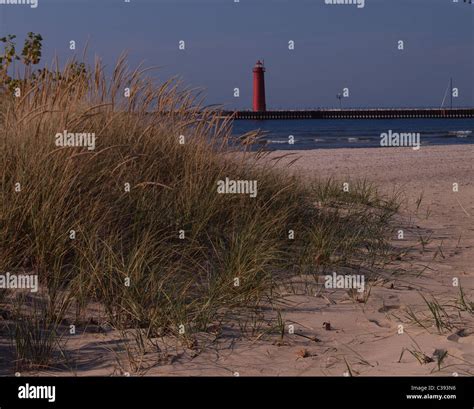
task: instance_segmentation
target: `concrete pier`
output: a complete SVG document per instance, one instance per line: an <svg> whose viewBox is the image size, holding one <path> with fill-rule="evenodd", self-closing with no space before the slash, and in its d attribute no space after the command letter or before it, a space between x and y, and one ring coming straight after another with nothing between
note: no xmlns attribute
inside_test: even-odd
<svg viewBox="0 0 474 409"><path fill-rule="evenodd" d="M229 116L233 115L236 120L280 120L303 119L400 119L423 118L474 118L474 108L455 108L451 109L433 108L426 109L412 108L414 109L406 108L402 109L330 109L308 110L299 111L299 110L255 112L251 111L226 111L222 112L222 116Z"/></svg>

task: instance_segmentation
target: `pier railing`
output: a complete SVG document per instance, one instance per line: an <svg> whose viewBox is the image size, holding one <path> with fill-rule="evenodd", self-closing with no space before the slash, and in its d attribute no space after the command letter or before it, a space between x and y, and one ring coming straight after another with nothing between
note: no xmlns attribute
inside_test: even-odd
<svg viewBox="0 0 474 409"><path fill-rule="evenodd" d="M237 120L246 120L299 119L398 119L421 118L474 118L474 108L429 108L425 109L413 108L398 109L330 109L308 110L284 110L260 112L246 111L226 111L222 112L222 116L232 116Z"/></svg>

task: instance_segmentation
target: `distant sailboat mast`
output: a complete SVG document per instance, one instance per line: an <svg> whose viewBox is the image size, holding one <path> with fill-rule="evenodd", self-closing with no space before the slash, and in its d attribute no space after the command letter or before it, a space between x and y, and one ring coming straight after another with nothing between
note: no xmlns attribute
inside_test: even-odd
<svg viewBox="0 0 474 409"><path fill-rule="evenodd" d="M450 94L451 110L453 107L453 80L451 76L450 81Z"/></svg>
<svg viewBox="0 0 474 409"><path fill-rule="evenodd" d="M444 96L441 106L443 109L446 98L448 90L449 90L450 94L450 107L452 110L453 106L453 80L451 76L450 81L446 90Z"/></svg>

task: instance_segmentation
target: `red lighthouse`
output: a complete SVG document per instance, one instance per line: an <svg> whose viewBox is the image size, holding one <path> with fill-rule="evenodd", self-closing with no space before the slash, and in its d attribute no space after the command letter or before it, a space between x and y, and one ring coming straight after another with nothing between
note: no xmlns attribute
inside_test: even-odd
<svg viewBox="0 0 474 409"><path fill-rule="evenodd" d="M259 59L253 69L254 80L253 91L253 110L256 112L265 112L266 110L265 82L265 68L263 63Z"/></svg>

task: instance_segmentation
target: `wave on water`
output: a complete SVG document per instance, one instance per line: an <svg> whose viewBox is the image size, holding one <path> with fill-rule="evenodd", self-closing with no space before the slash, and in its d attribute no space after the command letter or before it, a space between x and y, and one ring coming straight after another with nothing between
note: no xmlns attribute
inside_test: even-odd
<svg viewBox="0 0 474 409"><path fill-rule="evenodd" d="M264 141L267 143L274 144L289 144L289 143L288 139L283 139L285 140L268 140ZM296 141L298 140L294 140L294 143L298 142Z"/></svg>
<svg viewBox="0 0 474 409"><path fill-rule="evenodd" d="M378 141L378 138L374 137L375 138L365 137L348 137L347 140L349 142L365 142Z"/></svg>
<svg viewBox="0 0 474 409"><path fill-rule="evenodd" d="M463 138L467 137L472 134L472 131L470 130L461 130L457 131L449 131L449 136L454 136L458 137Z"/></svg>

